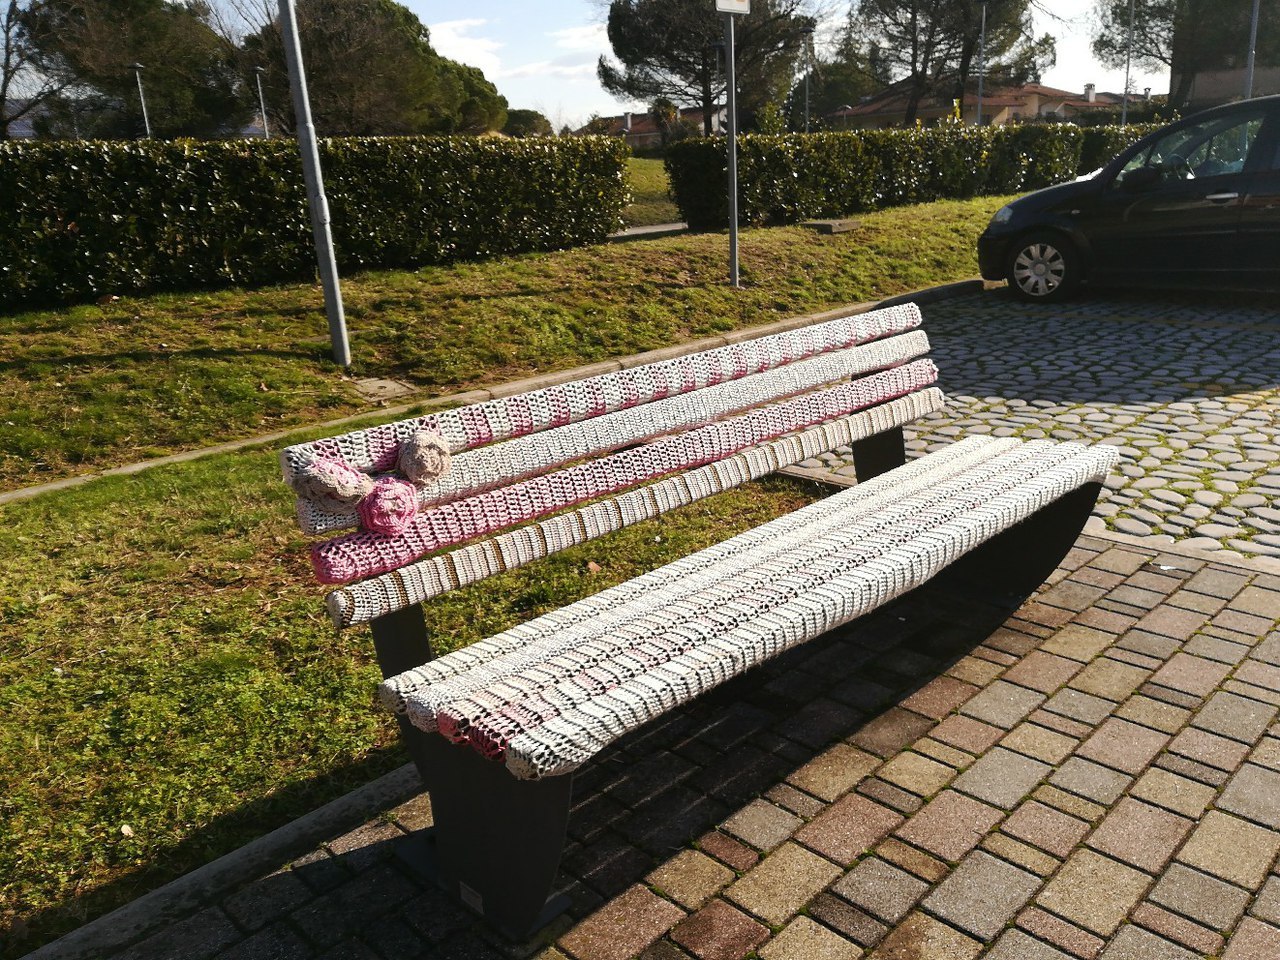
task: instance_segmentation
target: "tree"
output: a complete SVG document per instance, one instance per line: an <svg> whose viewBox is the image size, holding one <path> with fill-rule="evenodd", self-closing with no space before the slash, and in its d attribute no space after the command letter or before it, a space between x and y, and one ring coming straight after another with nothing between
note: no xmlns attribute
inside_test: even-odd
<svg viewBox="0 0 1280 960"><path fill-rule="evenodd" d="M65 85L60 79L44 73L34 66L38 55L29 31L30 0L8 0L0 16L0 26L3 30L3 57L0 61L0 141L11 137L11 125L22 119L38 116L44 107L60 93Z"/></svg>
<svg viewBox="0 0 1280 960"><path fill-rule="evenodd" d="M506 124L502 127L502 133L510 137L552 136L554 131L549 119L536 110L521 109L507 110Z"/></svg>
<svg viewBox="0 0 1280 960"><path fill-rule="evenodd" d="M687 0L611 0L608 9L608 37L621 68L601 56L597 72L604 89L621 97L648 102L663 98L678 104L696 104L703 108L703 132L710 135L716 106L726 95L726 81L717 63L723 40L723 20L712 4ZM735 17L736 66L740 107L750 113L770 102L781 102L787 93L805 42L805 28L813 25L814 17L807 12L810 0L755 0L749 15Z"/></svg>
<svg viewBox="0 0 1280 960"><path fill-rule="evenodd" d="M809 119L811 128L821 125L821 118L853 104L889 85L892 77L877 45L866 41L855 13L851 7L837 47L830 59L821 59L816 48L808 50ZM787 112L792 129L805 129L805 76L801 75L792 91Z"/></svg>

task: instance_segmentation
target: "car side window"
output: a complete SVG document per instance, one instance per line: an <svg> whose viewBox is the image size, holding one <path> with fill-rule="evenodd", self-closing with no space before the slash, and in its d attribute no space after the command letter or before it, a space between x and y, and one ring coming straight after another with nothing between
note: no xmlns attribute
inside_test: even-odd
<svg viewBox="0 0 1280 960"><path fill-rule="evenodd" d="M1167 133L1128 161L1117 181L1123 181L1125 176L1137 170L1146 170L1152 182L1166 184L1238 173L1243 170L1249 153L1263 125L1263 114L1257 113L1214 118Z"/></svg>

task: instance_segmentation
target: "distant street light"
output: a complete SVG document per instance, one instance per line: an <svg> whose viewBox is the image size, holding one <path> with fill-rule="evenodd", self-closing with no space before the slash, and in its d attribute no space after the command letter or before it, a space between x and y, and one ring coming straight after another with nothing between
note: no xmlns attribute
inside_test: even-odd
<svg viewBox="0 0 1280 960"><path fill-rule="evenodd" d="M1243 98L1248 99L1252 97L1255 68L1257 37L1259 22L1260 0L1254 0L1252 11L1251 29L1246 72L1246 84Z"/></svg>
<svg viewBox="0 0 1280 960"><path fill-rule="evenodd" d="M256 79L262 121L264 134L264 138L270 138L264 95L262 84L262 75L265 71L265 67L258 66L254 68Z"/></svg>
<svg viewBox="0 0 1280 960"><path fill-rule="evenodd" d="M815 28L811 21L802 30L805 46L805 81L804 126L806 134L810 133L810 75L812 71L812 59L813 39Z"/></svg>
<svg viewBox="0 0 1280 960"><path fill-rule="evenodd" d="M981 6L980 51L980 63L978 77L977 108L976 126L981 127L983 120L984 79L986 70L985 40L987 12L987 3L983 2Z"/></svg>
<svg viewBox="0 0 1280 960"><path fill-rule="evenodd" d="M1129 26L1126 47L1126 68L1125 85L1122 100L1122 109L1121 126L1126 125L1129 97L1130 77L1135 21L1134 0L1130 0L1129 9Z"/></svg>
<svg viewBox="0 0 1280 960"><path fill-rule="evenodd" d="M148 139L152 138L152 134L148 116L141 74L145 67L140 63L135 63L131 65L136 77L142 114L144 122L145 134Z"/></svg>

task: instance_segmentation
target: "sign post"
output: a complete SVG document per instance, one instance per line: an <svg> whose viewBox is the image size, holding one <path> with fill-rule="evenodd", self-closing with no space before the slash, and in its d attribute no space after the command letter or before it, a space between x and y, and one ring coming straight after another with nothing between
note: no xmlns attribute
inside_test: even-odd
<svg viewBox="0 0 1280 960"><path fill-rule="evenodd" d="M728 152L728 188L730 243L730 280L732 288L740 288L738 248L738 211L737 144L738 127L736 108L735 43L734 17L750 13L750 0L715 0L717 12L725 14L726 51L727 108L729 127Z"/></svg>

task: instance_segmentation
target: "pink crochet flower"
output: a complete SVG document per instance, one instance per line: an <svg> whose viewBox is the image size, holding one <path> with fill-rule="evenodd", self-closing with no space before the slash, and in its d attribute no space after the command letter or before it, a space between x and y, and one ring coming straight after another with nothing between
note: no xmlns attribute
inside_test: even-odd
<svg viewBox="0 0 1280 960"><path fill-rule="evenodd" d="M389 536L397 536L403 533L418 513L418 494L413 486L401 480L390 477L382 477L375 481L372 489L358 504L358 513L363 527L367 530Z"/></svg>
<svg viewBox="0 0 1280 960"><path fill-rule="evenodd" d="M294 490L301 497L335 512L347 512L373 489L374 481L369 476L340 460L329 457L316 457L308 462L296 473L291 482Z"/></svg>

